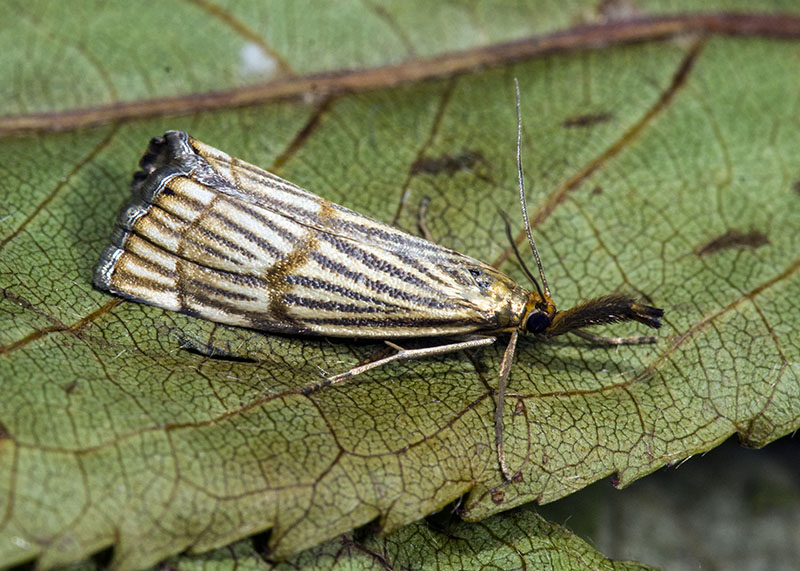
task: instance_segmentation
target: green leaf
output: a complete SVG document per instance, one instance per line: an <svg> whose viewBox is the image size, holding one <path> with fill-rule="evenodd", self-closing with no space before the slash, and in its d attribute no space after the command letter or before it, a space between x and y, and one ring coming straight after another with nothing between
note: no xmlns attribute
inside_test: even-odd
<svg viewBox="0 0 800 571"><path fill-rule="evenodd" d="M533 512L516 510L500 516L495 516L477 524L456 521L451 512L440 514L430 520L412 523L385 537L362 533L348 534L305 551L279 564L267 563L253 543L246 541L199 556L168 559L165 563L183 570L238 567L281 570L288 569L417 569L421 568L446 569L490 568L507 569L584 569L630 571L654 569L637 563L609 561L563 527L548 522Z"/></svg>
<svg viewBox="0 0 800 571"><path fill-rule="evenodd" d="M43 568L75 562L112 545L117 568L141 568L186 550L197 554L269 529L269 558L285 558L369 523L390 536L358 538L368 550L388 550L425 534L418 520L463 496L463 519L479 520L524 503L553 501L611 474L620 486L738 435L748 446L761 446L800 427L797 276L800 265L800 119L798 112L800 15L791 3L718 2L715 13L692 14L690 5L636 7L627 3L484 7L476 4L341 3L304 5L289 1L262 8L260 3L166 3L107 7L105 3L9 3L14 33L0 35L0 79L10 96L0 99L0 145L5 157L0 185L0 485L0 565L35 559ZM428 225L437 242L492 263L508 249L500 209L517 219L513 77L521 82L524 158L534 230L555 300L561 308L617 289L643 296L667 312L657 345L607 348L576 338L522 339L510 379L504 422L507 460L523 481L504 483L494 450L493 399L503 346L392 365L306 397L299 391L328 373L341 373L384 348L380 343L271 335L220 325L117 299L91 288L92 269L128 196L128 181L150 137L183 128L197 138L360 212L416 232L418 205L429 197ZM576 539L556 533L526 512L495 517L484 525L458 523L458 533L496 554L505 531L523 522L538 529L522 534L568 554ZM483 561L477 550L450 563L454 568ZM636 335L640 326L598 329L601 334ZM526 284L518 265L505 259L500 269ZM444 565L432 549L424 563Z"/></svg>

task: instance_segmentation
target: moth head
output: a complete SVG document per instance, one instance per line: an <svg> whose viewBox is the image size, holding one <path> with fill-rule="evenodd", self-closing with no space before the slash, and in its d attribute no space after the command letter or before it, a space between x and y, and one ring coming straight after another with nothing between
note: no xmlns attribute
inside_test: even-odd
<svg viewBox="0 0 800 571"><path fill-rule="evenodd" d="M556 307L552 300L548 296L544 296L532 291L530 295L521 324L523 332L539 335L545 334L551 326L557 313Z"/></svg>

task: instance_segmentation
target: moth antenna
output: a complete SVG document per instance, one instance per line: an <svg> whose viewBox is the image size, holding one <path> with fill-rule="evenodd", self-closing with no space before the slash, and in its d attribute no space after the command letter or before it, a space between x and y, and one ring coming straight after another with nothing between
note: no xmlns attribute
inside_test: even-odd
<svg viewBox="0 0 800 571"><path fill-rule="evenodd" d="M518 124L517 135L516 156L521 209L527 237L530 248L537 263L544 291L544 298L550 299L550 290L544 272L541 260L533 239L527 211L524 187L524 179L521 158L521 138L522 124L520 104L520 94L518 81L516 77L514 79L516 98L516 108Z"/></svg>
<svg viewBox="0 0 800 571"><path fill-rule="evenodd" d="M544 298L544 293L539 283L527 266L518 249L511 231L511 224L508 216L504 211L500 211L500 214L504 222L506 235L508 240L511 245L512 249L519 264L525 274L534 285L541 297Z"/></svg>

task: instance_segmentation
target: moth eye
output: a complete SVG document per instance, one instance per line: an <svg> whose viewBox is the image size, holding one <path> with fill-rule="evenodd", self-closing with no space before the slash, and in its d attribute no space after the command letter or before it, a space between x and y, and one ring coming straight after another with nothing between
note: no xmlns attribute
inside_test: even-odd
<svg viewBox="0 0 800 571"><path fill-rule="evenodd" d="M535 311L530 314L527 319L525 325L525 330L530 333L537 334L543 333L551 324L551 319L545 312Z"/></svg>

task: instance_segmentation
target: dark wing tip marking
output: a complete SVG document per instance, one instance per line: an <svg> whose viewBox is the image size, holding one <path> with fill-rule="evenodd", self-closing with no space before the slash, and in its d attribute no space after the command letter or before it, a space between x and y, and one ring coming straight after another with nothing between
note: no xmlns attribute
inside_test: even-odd
<svg viewBox="0 0 800 571"><path fill-rule="evenodd" d="M186 174L185 170L175 163L176 157L194 152L190 144L190 137L186 132L172 130L165 133L163 137L154 137L150 142L148 148L139 163L140 170L135 173L131 185L132 198L123 208L117 218L117 223L110 237L111 244L104 249L95 268L93 282L97 288L121 295L126 295L113 286L113 278L117 264L125 249L125 244L135 223L148 213L153 201L171 179Z"/></svg>
<svg viewBox="0 0 800 571"><path fill-rule="evenodd" d="M112 284L114 271L120 256L124 253L123 250L113 245L106 247L102 253L95 269L93 282L96 288L108 291L114 291Z"/></svg>
<svg viewBox="0 0 800 571"><path fill-rule="evenodd" d="M140 170L134 174L134 181L140 181L145 179L153 172L159 168L168 165L178 156L184 154L193 152L190 142L190 137L186 132L177 130L170 130L165 132L164 136L152 138L146 151L139 162Z"/></svg>

